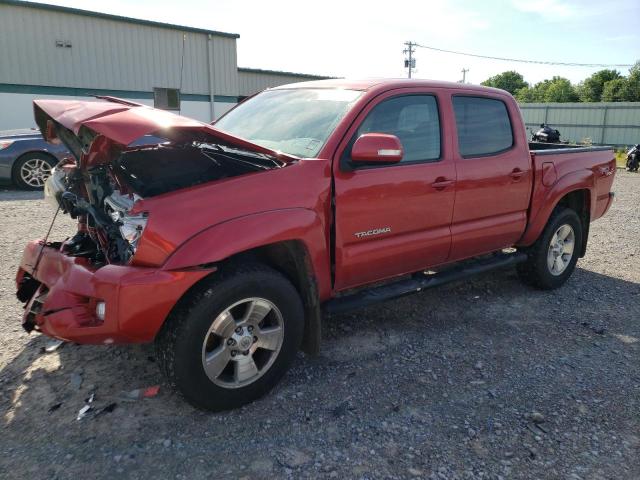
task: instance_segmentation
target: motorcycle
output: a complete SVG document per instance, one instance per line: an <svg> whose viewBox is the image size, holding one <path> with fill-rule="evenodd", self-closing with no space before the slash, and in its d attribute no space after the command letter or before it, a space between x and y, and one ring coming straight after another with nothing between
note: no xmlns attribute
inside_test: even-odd
<svg viewBox="0 0 640 480"><path fill-rule="evenodd" d="M540 125L541 128L536 132L532 134L532 141L536 142L553 143L560 143L560 133L557 129L553 129L548 125L544 123Z"/></svg>
<svg viewBox="0 0 640 480"><path fill-rule="evenodd" d="M627 152L626 163L626 167L629 172L638 172L640 165L640 144L637 144Z"/></svg>

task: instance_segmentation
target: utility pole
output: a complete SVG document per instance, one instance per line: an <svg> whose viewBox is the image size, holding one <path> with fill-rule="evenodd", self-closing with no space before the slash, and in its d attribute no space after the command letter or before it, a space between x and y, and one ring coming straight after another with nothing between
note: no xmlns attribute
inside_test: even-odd
<svg viewBox="0 0 640 480"><path fill-rule="evenodd" d="M468 69L463 68L461 71L463 75L462 78L462 82L460 83L466 83L466 73L470 70Z"/></svg>
<svg viewBox="0 0 640 480"><path fill-rule="evenodd" d="M412 54L416 51L414 47L418 45L411 41L403 43L408 47L402 52L409 57L404 60L405 68L408 68L408 78L412 78L412 69L415 69L416 61Z"/></svg>

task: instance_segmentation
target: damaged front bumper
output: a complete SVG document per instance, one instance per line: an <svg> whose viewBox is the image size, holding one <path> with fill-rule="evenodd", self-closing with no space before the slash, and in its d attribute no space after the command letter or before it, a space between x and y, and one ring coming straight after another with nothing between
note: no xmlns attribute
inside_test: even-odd
<svg viewBox="0 0 640 480"><path fill-rule="evenodd" d="M87 259L65 255L60 244L43 245L42 241L32 241L26 246L16 279L18 299L26 303L22 324L27 331L36 330L52 337L83 344L143 343L152 341L173 307L186 291L198 281L212 272L216 268L175 271L131 266L107 265L100 268L93 267Z"/></svg>

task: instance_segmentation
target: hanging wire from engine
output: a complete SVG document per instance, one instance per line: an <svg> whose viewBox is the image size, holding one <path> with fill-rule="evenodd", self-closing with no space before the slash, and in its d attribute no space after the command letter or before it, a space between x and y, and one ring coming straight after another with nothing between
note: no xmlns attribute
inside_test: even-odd
<svg viewBox="0 0 640 480"><path fill-rule="evenodd" d="M44 249L47 244L48 239L58 214L60 210L59 204L56 210L51 223L43 241L41 248L35 263L32 275L34 278L36 273L44 251Z"/></svg>

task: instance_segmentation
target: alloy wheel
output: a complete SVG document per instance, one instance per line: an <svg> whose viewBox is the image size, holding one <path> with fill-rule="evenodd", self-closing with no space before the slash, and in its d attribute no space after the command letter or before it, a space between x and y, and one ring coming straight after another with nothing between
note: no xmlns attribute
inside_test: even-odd
<svg viewBox="0 0 640 480"><path fill-rule="evenodd" d="M51 174L52 167L46 160L39 158L34 158L26 161L20 168L20 177L23 182L31 187L43 187L46 180Z"/></svg>
<svg viewBox="0 0 640 480"><path fill-rule="evenodd" d="M262 298L246 298L228 307L214 319L205 337L202 348L202 363L206 374L216 385L226 388L239 388L254 382L267 372L279 354L284 338L284 321L279 309L271 302Z"/></svg>
<svg viewBox="0 0 640 480"><path fill-rule="evenodd" d="M548 248L547 263L550 273L556 276L560 275L565 271L572 259L574 253L575 243L575 233L572 227L568 224L564 224L558 228L552 237Z"/></svg>

